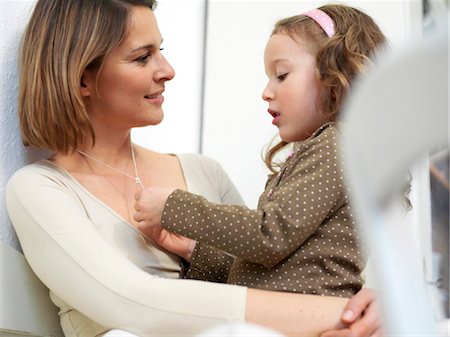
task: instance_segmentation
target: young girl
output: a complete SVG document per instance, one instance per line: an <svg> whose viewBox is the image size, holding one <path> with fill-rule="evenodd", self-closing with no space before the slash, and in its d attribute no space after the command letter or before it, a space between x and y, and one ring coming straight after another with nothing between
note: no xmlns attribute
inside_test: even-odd
<svg viewBox="0 0 450 337"><path fill-rule="evenodd" d="M268 82L262 98L269 103L268 111L273 117L272 123L278 127L282 142L272 148L266 156L266 163L272 172L255 211L242 206L213 204L202 197L182 190L145 190L138 197L135 217L144 233L169 250L173 250L169 234L158 227L160 219L162 228L203 243L184 257L195 262L197 266L211 264L214 258L196 261L197 251L205 248L204 243L216 247L236 257L229 271L227 282L257 288L346 297L350 297L362 287L362 280L360 274L365 265L354 216L349 204L347 189L343 178L342 159L339 153L339 133L336 121L352 81L370 62L370 57L387 41L379 28L370 17L356 9L341 5L328 5L280 21L276 24L265 50L264 59ZM292 151L278 171L274 162L275 155L287 145L292 146ZM211 267L196 271L208 277ZM226 269L224 262L220 260L221 269Z"/></svg>

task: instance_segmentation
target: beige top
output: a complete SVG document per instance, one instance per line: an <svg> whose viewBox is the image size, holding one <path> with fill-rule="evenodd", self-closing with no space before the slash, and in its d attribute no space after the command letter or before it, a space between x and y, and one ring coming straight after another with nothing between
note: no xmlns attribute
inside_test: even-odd
<svg viewBox="0 0 450 337"><path fill-rule="evenodd" d="M88 191L64 169L47 160L41 160L16 172L7 184L7 203L8 211L26 257L34 272L49 289L52 300L60 309L61 325L66 336L91 337L101 334L113 328L126 330L142 336L183 335L194 335L215 324L230 321L243 321L245 316L246 288L191 280L179 280L180 262L178 258L156 248L146 241L133 226ZM215 162L201 155L177 155L182 167L188 190L202 195L219 203L243 203L237 191L221 167Z"/></svg>
<svg viewBox="0 0 450 337"><path fill-rule="evenodd" d="M229 283L270 290L288 291L322 295L350 297L362 287L361 272L365 265L365 258L362 253L355 219L348 201L348 192L344 179L341 165L342 159L338 149L338 132L335 124L327 124L319 129L308 139L295 145L294 151L283 166L279 174L270 178L259 200L258 209L254 210L241 206L218 205L201 197L185 191L177 190L171 194L165 207L162 219L163 227L225 251L237 257L231 268L228 278ZM209 258L222 268L226 265L222 257L217 257ZM203 271L204 278L215 276Z"/></svg>

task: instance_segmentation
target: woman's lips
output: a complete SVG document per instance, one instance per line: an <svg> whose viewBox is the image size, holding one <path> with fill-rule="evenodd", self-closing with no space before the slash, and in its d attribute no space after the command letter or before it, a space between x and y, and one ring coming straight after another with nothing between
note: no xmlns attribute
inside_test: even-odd
<svg viewBox="0 0 450 337"><path fill-rule="evenodd" d="M275 125L277 124L280 118L280 113L274 110L270 109L268 109L268 111L272 116L273 117L272 124Z"/></svg>
<svg viewBox="0 0 450 337"><path fill-rule="evenodd" d="M149 103L156 104L162 104L164 101L164 96L162 95L164 91L165 90L161 90L157 92L156 93L144 96L144 97Z"/></svg>
<svg viewBox="0 0 450 337"><path fill-rule="evenodd" d="M150 96L144 96L144 97L149 103L156 104L162 104L164 101L164 96L162 95L152 95Z"/></svg>

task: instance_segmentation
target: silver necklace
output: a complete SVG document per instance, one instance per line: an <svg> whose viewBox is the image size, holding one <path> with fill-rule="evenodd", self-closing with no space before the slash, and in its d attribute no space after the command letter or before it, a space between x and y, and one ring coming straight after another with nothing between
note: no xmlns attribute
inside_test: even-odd
<svg viewBox="0 0 450 337"><path fill-rule="evenodd" d="M76 150L76 152L80 153L80 154L101 164L119 173L132 179L139 185L143 191L144 187L138 173L133 144L131 144L131 154L135 172L135 176L130 175L127 173L110 165L103 161L91 155L80 150Z"/></svg>

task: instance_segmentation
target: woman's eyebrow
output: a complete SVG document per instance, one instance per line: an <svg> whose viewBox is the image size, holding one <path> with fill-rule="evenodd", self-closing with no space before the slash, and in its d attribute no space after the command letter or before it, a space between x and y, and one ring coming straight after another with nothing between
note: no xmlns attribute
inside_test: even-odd
<svg viewBox="0 0 450 337"><path fill-rule="evenodd" d="M131 50L131 53L133 53L140 50L145 49L152 49L156 48L156 44L145 44L147 45L140 46ZM163 42L163 39L161 39L160 46Z"/></svg>

